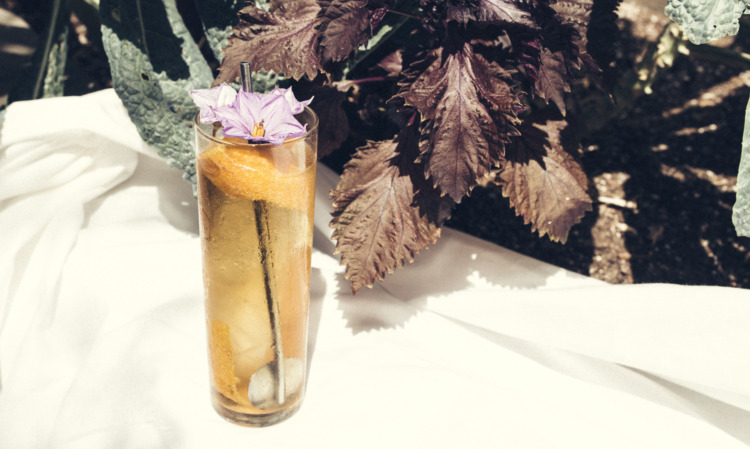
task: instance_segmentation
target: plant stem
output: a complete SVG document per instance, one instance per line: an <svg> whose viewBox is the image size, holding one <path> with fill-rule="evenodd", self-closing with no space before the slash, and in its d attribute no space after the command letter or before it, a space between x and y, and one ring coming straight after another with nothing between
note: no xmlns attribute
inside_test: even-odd
<svg viewBox="0 0 750 449"><path fill-rule="evenodd" d="M687 49L692 56L698 59L714 62L718 62L744 69L750 68L750 54L729 49L707 45L698 45L687 43Z"/></svg>
<svg viewBox="0 0 750 449"><path fill-rule="evenodd" d="M52 52L53 42L58 32L58 23L61 19L63 12L62 0L55 0L52 5L52 9L50 13L50 19L44 42L40 64L40 68L32 88L31 99L41 98L44 94L44 81L48 70L50 54Z"/></svg>
<svg viewBox="0 0 750 449"><path fill-rule="evenodd" d="M414 123L417 117L417 111L414 111L410 117L408 121L407 127L408 126L412 126Z"/></svg>
<svg viewBox="0 0 750 449"><path fill-rule="evenodd" d="M346 78L347 74L371 54L377 48L404 25L411 18L402 16L392 25L381 24L377 32L369 40L366 45L360 46L359 50L350 60L343 72L344 78Z"/></svg>
<svg viewBox="0 0 750 449"><path fill-rule="evenodd" d="M378 77L371 77L359 79L355 80L343 81L336 83L338 89L344 91L353 85L357 85L365 83L383 81L387 78L383 76Z"/></svg>
<svg viewBox="0 0 750 449"><path fill-rule="evenodd" d="M387 13L391 13L409 18L421 21L422 17L409 13L397 10L389 9L388 9Z"/></svg>

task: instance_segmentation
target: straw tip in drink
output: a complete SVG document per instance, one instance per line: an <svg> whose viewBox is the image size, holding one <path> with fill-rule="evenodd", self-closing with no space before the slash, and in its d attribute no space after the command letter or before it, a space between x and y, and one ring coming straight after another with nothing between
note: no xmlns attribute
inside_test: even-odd
<svg viewBox="0 0 750 449"><path fill-rule="evenodd" d="M254 406L260 409L270 409L280 405L278 398L278 390L276 382L276 361L271 361L254 373L250 380L248 388L248 399ZM284 359L284 367L283 365L285 395L287 399L291 399L300 393L304 378L304 364L300 359L292 357L288 357Z"/></svg>

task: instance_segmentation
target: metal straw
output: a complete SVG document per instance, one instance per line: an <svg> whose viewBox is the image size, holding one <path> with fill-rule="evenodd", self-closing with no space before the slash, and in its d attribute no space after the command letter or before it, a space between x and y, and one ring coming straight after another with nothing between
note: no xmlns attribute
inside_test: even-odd
<svg viewBox="0 0 750 449"><path fill-rule="evenodd" d="M240 63L241 83L242 88L244 91L249 93L252 92L252 84L250 64L244 61Z"/></svg>
<svg viewBox="0 0 750 449"><path fill-rule="evenodd" d="M258 200L253 202L256 221L256 225L259 241L259 247L263 272L267 308L269 313L273 341L275 368L271 370L275 373L276 392L278 404L285 403L285 388L284 359L278 303L272 293L270 270L272 254L268 251L268 244L266 240L270 233L266 201ZM252 92L252 82L249 62L240 62L240 68L242 89L246 92Z"/></svg>
<svg viewBox="0 0 750 449"><path fill-rule="evenodd" d="M256 224L259 240L259 246L262 264L267 308L268 309L273 341L275 364L275 369L272 369L275 375L276 390L278 403L281 404L285 402L285 385L284 360L279 313L278 303L272 293L271 281L269 272L270 270L272 254L268 251L266 239L269 234L268 214L265 201L254 201L254 210L256 218Z"/></svg>

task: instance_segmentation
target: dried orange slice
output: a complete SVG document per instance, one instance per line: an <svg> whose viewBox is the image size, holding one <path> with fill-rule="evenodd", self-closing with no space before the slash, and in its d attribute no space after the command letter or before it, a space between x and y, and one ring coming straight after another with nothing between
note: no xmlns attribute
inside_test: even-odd
<svg viewBox="0 0 750 449"><path fill-rule="evenodd" d="M221 321L213 319L209 321L209 347L210 361L213 377L214 388L225 397L238 403L242 400L237 388L234 372L234 363L228 325Z"/></svg>
<svg viewBox="0 0 750 449"><path fill-rule="evenodd" d="M313 176L312 170L299 171L297 167L306 165L304 159L299 164L299 158L305 158L305 142L295 142L277 149L264 151L263 146L259 149L237 145L215 145L199 155L197 161L199 171L217 187L229 196L253 200L264 200L282 207L305 210L312 186L307 176Z"/></svg>

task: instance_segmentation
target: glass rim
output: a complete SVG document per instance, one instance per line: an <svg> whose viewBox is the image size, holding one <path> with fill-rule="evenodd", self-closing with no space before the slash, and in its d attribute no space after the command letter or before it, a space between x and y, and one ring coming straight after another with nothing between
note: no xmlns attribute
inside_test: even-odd
<svg viewBox="0 0 750 449"><path fill-rule="evenodd" d="M304 113L309 113L312 119L309 123L305 123L309 126L304 135L286 139L281 145L275 145L269 142L247 143L243 143L231 142L231 145L241 147L245 146L250 147L264 147L262 146L279 147L291 143L293 143L307 139L313 132L317 130L319 123L319 119L316 113L307 105L302 112L294 115L296 117ZM205 138L219 144L225 145L229 143L213 136L206 132L205 127L213 126L212 124L202 123L200 120L200 113L196 113L194 120L194 128Z"/></svg>

